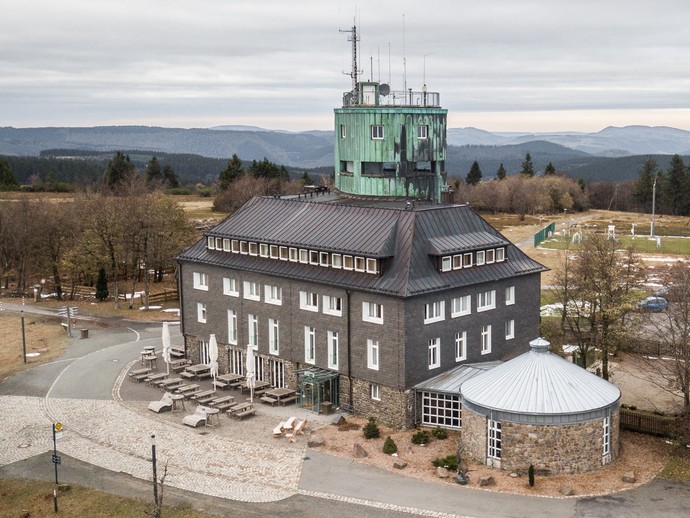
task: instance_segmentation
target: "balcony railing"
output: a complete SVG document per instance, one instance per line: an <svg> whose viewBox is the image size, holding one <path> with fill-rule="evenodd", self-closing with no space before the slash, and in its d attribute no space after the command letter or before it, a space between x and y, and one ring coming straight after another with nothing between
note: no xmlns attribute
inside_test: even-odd
<svg viewBox="0 0 690 518"><path fill-rule="evenodd" d="M409 107L440 107L440 94L436 92L415 91L411 90L406 91L391 91L386 95L379 95L378 103L365 99L355 99L351 92L345 92L343 96L343 107L359 106L363 107L378 106Z"/></svg>

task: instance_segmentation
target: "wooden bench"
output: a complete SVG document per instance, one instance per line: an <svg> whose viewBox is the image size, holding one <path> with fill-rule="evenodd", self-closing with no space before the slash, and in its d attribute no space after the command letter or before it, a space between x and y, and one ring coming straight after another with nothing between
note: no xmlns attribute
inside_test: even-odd
<svg viewBox="0 0 690 518"><path fill-rule="evenodd" d="M131 377L132 380L137 382L138 383L144 380L150 376L150 374L140 374Z"/></svg>
<svg viewBox="0 0 690 518"><path fill-rule="evenodd" d="M246 410L232 414L233 417L239 420L243 419L243 418L251 415L255 415L256 409L252 408Z"/></svg>
<svg viewBox="0 0 690 518"><path fill-rule="evenodd" d="M172 347L170 351L170 356L176 358L183 358L185 357L185 353L184 349L180 349L178 348Z"/></svg>
<svg viewBox="0 0 690 518"><path fill-rule="evenodd" d="M195 375L194 374L190 372L185 371L183 372L179 373L180 377L188 379L194 379Z"/></svg>
<svg viewBox="0 0 690 518"><path fill-rule="evenodd" d="M225 390L228 388L229 384L227 382L219 381L221 380L217 380L213 382L214 387L218 389Z"/></svg>
<svg viewBox="0 0 690 518"><path fill-rule="evenodd" d="M260 400L263 402L268 404L269 402L272 406L276 405L274 404L279 401L278 399L265 395L260 398Z"/></svg>
<svg viewBox="0 0 690 518"><path fill-rule="evenodd" d="M218 409L222 412L227 410L237 405L237 403L233 402L226 402L228 403L218 404L213 406Z"/></svg>
<svg viewBox="0 0 690 518"><path fill-rule="evenodd" d="M296 401L297 397L296 395L294 396L286 397L286 398L278 400L281 405L284 406L289 403L292 403Z"/></svg>
<svg viewBox="0 0 690 518"><path fill-rule="evenodd" d="M208 372L204 372L196 374L197 379L201 380L202 379L211 378L212 376L209 370Z"/></svg>

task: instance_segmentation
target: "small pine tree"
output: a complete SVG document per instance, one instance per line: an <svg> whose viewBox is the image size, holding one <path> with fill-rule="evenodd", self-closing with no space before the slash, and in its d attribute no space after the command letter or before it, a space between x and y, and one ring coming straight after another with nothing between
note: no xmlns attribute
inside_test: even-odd
<svg viewBox="0 0 690 518"><path fill-rule="evenodd" d="M501 163L496 173L496 178L499 180L504 180L506 177L506 170L503 164L504 163Z"/></svg>
<svg viewBox="0 0 690 518"><path fill-rule="evenodd" d="M482 177L482 173L479 166L478 162L474 161L468 174L466 178L466 183L469 185L476 185L481 181Z"/></svg>
<svg viewBox="0 0 690 518"><path fill-rule="evenodd" d="M99 270L98 276L96 284L96 297L98 301L102 301L106 299L109 295L107 279L105 269L103 266Z"/></svg>
<svg viewBox="0 0 690 518"><path fill-rule="evenodd" d="M391 455L398 452L397 446L393 440L390 436L387 436L383 446L383 453L388 454L386 455Z"/></svg>
<svg viewBox="0 0 690 518"><path fill-rule="evenodd" d="M527 153L524 160L522 164L522 168L520 173L526 176L530 176L530 177L534 176L534 168L531 155Z"/></svg>
<svg viewBox="0 0 690 518"><path fill-rule="evenodd" d="M534 471L534 467L531 463L528 469L528 471L529 487L533 487L535 483Z"/></svg>
<svg viewBox="0 0 690 518"><path fill-rule="evenodd" d="M420 430L413 435L411 439L411 443L419 445L426 444L428 443L430 438L429 433L425 430Z"/></svg>
<svg viewBox="0 0 690 518"><path fill-rule="evenodd" d="M363 433L365 438L368 439L376 438L380 437L380 430L376 424L376 420L374 417L370 417L367 424L363 428Z"/></svg>

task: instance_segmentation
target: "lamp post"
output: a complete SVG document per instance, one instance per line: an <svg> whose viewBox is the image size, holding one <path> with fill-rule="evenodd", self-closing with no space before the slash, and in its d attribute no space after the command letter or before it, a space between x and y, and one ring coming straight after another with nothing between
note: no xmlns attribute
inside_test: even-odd
<svg viewBox="0 0 690 518"><path fill-rule="evenodd" d="M154 505L153 514L154 518L160 518L160 511L158 498L157 475L156 448L155 438L155 434L152 434L151 437L152 459L153 479L153 489Z"/></svg>
<svg viewBox="0 0 690 518"><path fill-rule="evenodd" d="M27 362L26 349L25 326L24 307L25 303L24 301L24 297L22 297L21 323L22 344L23 346L23 363L26 364Z"/></svg>
<svg viewBox="0 0 690 518"><path fill-rule="evenodd" d="M653 188L653 196L652 211L652 215L650 231L650 237L654 237L655 214L655 206L656 188L658 176L658 172L654 177Z"/></svg>

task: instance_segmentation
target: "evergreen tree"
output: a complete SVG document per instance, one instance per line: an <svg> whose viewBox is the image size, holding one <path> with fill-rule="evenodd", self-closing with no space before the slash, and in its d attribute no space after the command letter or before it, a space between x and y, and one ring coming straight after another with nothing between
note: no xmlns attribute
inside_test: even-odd
<svg viewBox="0 0 690 518"><path fill-rule="evenodd" d="M546 167L544 172L544 176L547 176L554 175L556 171L554 165L553 166L552 162L549 162Z"/></svg>
<svg viewBox="0 0 690 518"><path fill-rule="evenodd" d="M307 171L304 171L302 176L301 176L299 180L302 185L313 185L313 181L309 175Z"/></svg>
<svg viewBox="0 0 690 518"><path fill-rule="evenodd" d="M146 183L149 184L160 182L162 179L162 171L161 166L156 156L153 156L146 166L145 173L146 171L145 177Z"/></svg>
<svg viewBox="0 0 690 518"><path fill-rule="evenodd" d="M479 183L482 178L482 174L478 162L475 160L472 165L470 170L466 178L466 183L469 185L475 185Z"/></svg>
<svg viewBox="0 0 690 518"><path fill-rule="evenodd" d="M16 178L9 163L4 159L0 159L0 190L14 190L19 187L19 183Z"/></svg>
<svg viewBox="0 0 690 518"><path fill-rule="evenodd" d="M649 157L642 166L640 170L638 179L634 185L634 189L632 194L634 202L638 208L644 212L648 212L651 210L653 191L653 185L657 172L657 163L653 158Z"/></svg>
<svg viewBox="0 0 690 518"><path fill-rule="evenodd" d="M112 189L115 189L129 181L136 173L136 169L134 165L131 161L129 155L124 155L121 151L117 151L113 159L109 161L109 162L104 175L104 184Z"/></svg>
<svg viewBox="0 0 690 518"><path fill-rule="evenodd" d="M665 199L666 205L671 214L684 216L690 214L690 200L687 199L690 195L690 175L681 157L677 154L672 157L668 171L668 175L665 184Z"/></svg>
<svg viewBox="0 0 690 518"><path fill-rule="evenodd" d="M162 173L164 181L170 187L168 188L174 189L179 188L180 184L177 175L174 171L170 165L164 165Z"/></svg>
<svg viewBox="0 0 690 518"><path fill-rule="evenodd" d="M241 161L237 155L233 154L226 167L221 173L219 177L221 190L227 190L230 184L239 178L244 173Z"/></svg>
<svg viewBox="0 0 690 518"><path fill-rule="evenodd" d="M520 174L531 177L535 174L531 156L529 152L525 155L525 159L522 164L522 168Z"/></svg>
<svg viewBox="0 0 690 518"><path fill-rule="evenodd" d="M109 294L107 279L105 270L104 266L99 269L96 285L96 299L100 301L106 300Z"/></svg>
<svg viewBox="0 0 690 518"><path fill-rule="evenodd" d="M499 180L504 180L506 177L506 170L503 164L504 163L500 163L499 167L496 173L496 178Z"/></svg>

